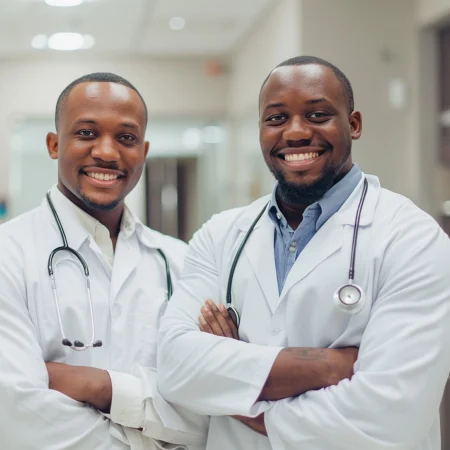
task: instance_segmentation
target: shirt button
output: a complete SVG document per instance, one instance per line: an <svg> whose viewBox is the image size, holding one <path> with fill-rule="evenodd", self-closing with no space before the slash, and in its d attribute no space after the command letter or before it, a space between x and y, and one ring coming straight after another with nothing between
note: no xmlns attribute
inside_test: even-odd
<svg viewBox="0 0 450 450"><path fill-rule="evenodd" d="M296 241L295 241L291 242L291 243L289 247L289 251L291 252L295 252L297 248L297 244Z"/></svg>

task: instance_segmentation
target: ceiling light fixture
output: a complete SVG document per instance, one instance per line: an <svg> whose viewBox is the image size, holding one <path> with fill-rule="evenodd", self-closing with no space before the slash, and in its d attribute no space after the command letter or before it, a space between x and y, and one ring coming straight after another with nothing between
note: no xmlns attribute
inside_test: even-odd
<svg viewBox="0 0 450 450"><path fill-rule="evenodd" d="M83 3L83 0L45 0L45 3L50 6L63 7L72 7L77 6Z"/></svg>
<svg viewBox="0 0 450 450"><path fill-rule="evenodd" d="M34 36L31 42L32 47L36 49L44 49L47 47L47 43L48 39L46 35L42 34L41 34Z"/></svg>
<svg viewBox="0 0 450 450"><path fill-rule="evenodd" d="M69 33L56 33L52 35L48 38L48 48L55 50L66 51L70 51L89 48L93 46L95 42L94 38L89 35L83 35L79 33Z"/></svg>
<svg viewBox="0 0 450 450"><path fill-rule="evenodd" d="M184 18L180 17L172 17L169 21L169 27L173 30L177 30L175 31L182 30L185 26L186 22Z"/></svg>

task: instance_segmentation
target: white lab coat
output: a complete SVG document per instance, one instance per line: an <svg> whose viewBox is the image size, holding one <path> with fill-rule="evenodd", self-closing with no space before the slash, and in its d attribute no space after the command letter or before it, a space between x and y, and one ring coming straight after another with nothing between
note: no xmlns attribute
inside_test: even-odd
<svg viewBox="0 0 450 450"><path fill-rule="evenodd" d="M362 180L339 211L326 222L299 256L288 276L282 292L278 293L274 257L274 226L267 213L263 216L246 245L235 272L232 292L235 306L241 314L240 336L245 342L200 333L197 327L198 310L207 297L224 304L230 266L248 228L270 197L265 197L244 208L227 211L212 218L193 238L185 263L184 274L161 323L158 352L158 384L163 397L199 413L211 415L207 449L338 450L440 450L438 408L450 367L450 241L434 220L405 198L381 188L376 177L368 176L369 187L361 218L356 256L356 282L366 291L367 301L360 313L351 315L336 308L332 298L336 288L347 282L356 209L362 192ZM360 350L354 377L335 386L274 402L256 402L275 358L282 347L341 347L358 346ZM254 415L264 410L268 437L257 434L228 415Z"/></svg>
<svg viewBox="0 0 450 450"><path fill-rule="evenodd" d="M155 449L159 445L135 429L124 428L114 423L97 411L48 388L48 379L45 360L109 369L113 383L112 420L131 427L143 427L145 435L161 439L167 438L165 423L173 418L175 424L179 418L155 391L156 342L160 318L166 308L167 288L164 261L156 249L161 248L169 259L173 281L178 280L187 246L180 241L160 234L142 225L135 216L136 232L126 239L121 231L118 238L112 274L107 269L99 247L78 219L73 209L53 198L70 246L81 253L89 267L97 339L103 340L103 347L77 352L63 346L47 269L48 258L51 251L61 245L61 238L46 200L36 209L0 226L0 448L7 450L91 450ZM65 252L55 257L56 279L62 319L67 337L88 343L91 331L85 283L76 260ZM190 423L174 429L175 443L184 442L193 444L201 442L202 430L196 431L195 416ZM163 410L161 418L154 411ZM127 375L134 369L134 376Z"/></svg>

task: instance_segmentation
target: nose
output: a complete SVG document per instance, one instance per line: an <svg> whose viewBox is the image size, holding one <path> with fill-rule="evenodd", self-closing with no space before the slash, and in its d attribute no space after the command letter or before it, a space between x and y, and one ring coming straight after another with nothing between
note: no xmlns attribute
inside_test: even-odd
<svg viewBox="0 0 450 450"><path fill-rule="evenodd" d="M283 137L286 142L293 142L305 140L311 140L313 134L312 129L304 118L296 116L294 116L287 122L283 133Z"/></svg>
<svg viewBox="0 0 450 450"><path fill-rule="evenodd" d="M91 156L95 159L112 162L120 160L120 152L116 141L113 137L105 136L95 142L94 146L91 151Z"/></svg>

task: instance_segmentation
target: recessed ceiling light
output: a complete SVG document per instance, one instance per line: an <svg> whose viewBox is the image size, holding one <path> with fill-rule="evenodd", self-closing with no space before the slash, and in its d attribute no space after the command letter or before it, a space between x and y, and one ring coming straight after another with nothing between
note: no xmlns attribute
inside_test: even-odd
<svg viewBox="0 0 450 450"><path fill-rule="evenodd" d="M184 28L186 22L184 18L180 17L172 17L169 21L169 25L172 30L180 30Z"/></svg>
<svg viewBox="0 0 450 450"><path fill-rule="evenodd" d="M83 0L45 0L45 3L50 6L65 7L72 7L77 6L83 3Z"/></svg>
<svg viewBox="0 0 450 450"><path fill-rule="evenodd" d="M92 35L86 34L82 37L84 37L84 43L82 48L84 49L88 49L92 48L95 44L95 39Z"/></svg>
<svg viewBox="0 0 450 450"><path fill-rule="evenodd" d="M48 38L48 47L51 49L65 51L77 50L85 48L89 48L93 46L94 42L94 38L89 35L84 35L77 33L56 33Z"/></svg>
<svg viewBox="0 0 450 450"><path fill-rule="evenodd" d="M45 49L47 46L47 40L48 42L47 36L43 34L39 34L39 35L34 36L31 42L32 47L36 49Z"/></svg>

